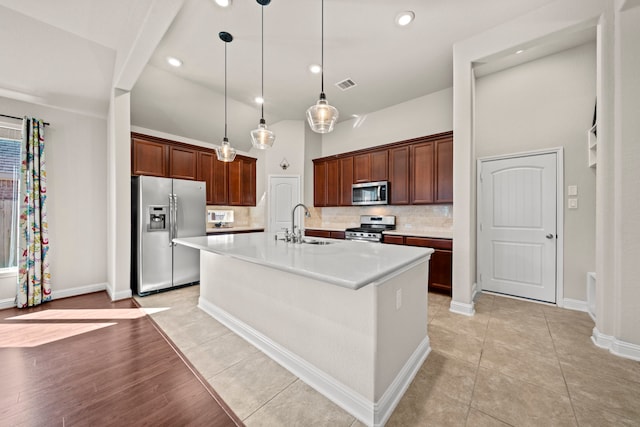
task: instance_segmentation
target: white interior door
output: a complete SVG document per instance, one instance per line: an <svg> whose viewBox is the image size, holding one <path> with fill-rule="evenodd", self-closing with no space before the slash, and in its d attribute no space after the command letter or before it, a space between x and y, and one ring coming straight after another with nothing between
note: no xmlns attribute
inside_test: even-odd
<svg viewBox="0 0 640 427"><path fill-rule="evenodd" d="M478 197L478 278L482 289L522 297L549 302L556 302L557 200L557 153L548 153L519 157L482 161L479 168Z"/></svg>
<svg viewBox="0 0 640 427"><path fill-rule="evenodd" d="M286 228L291 228L291 212L293 207L300 202L300 176L269 176L269 211L268 232L275 232L280 231ZM296 224L300 224L298 217Z"/></svg>

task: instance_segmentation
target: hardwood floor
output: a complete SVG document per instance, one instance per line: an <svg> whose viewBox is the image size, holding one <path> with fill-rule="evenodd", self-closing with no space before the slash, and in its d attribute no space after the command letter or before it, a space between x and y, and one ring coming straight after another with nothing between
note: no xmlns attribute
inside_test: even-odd
<svg viewBox="0 0 640 427"><path fill-rule="evenodd" d="M211 388L165 338L148 316L139 316L129 309L138 307L132 299L112 303L105 292L91 294L52 301L33 309L9 309L0 311L0 425L56 426L161 425L181 425L233 426L243 424ZM16 339L26 335L37 324L50 329L49 342L41 342L41 337L31 335L25 340ZM63 310L47 318L45 310ZM37 312L38 317L30 319L25 315ZM72 309L96 309L89 312Z"/></svg>

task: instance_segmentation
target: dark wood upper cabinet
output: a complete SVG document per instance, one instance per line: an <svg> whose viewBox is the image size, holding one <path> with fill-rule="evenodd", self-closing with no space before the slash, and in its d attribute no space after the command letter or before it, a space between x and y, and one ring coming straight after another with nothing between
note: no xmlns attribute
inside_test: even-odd
<svg viewBox="0 0 640 427"><path fill-rule="evenodd" d="M327 194L327 161L314 161L314 206L318 207L322 207L326 206Z"/></svg>
<svg viewBox="0 0 640 427"><path fill-rule="evenodd" d="M353 179L354 183L384 181L388 179L388 150L382 150L374 152L361 154L353 156Z"/></svg>
<svg viewBox="0 0 640 427"><path fill-rule="evenodd" d="M197 180L197 150L174 146L169 146L169 172L168 176L171 178L193 180Z"/></svg>
<svg viewBox="0 0 640 427"><path fill-rule="evenodd" d="M397 148L389 149L388 153L389 159L389 177L390 187L389 191L390 199L390 204L395 205L406 205L410 203L410 146L402 146Z"/></svg>
<svg viewBox="0 0 640 427"><path fill-rule="evenodd" d="M453 203L453 138L448 139L435 142L435 203Z"/></svg>
<svg viewBox="0 0 640 427"><path fill-rule="evenodd" d="M228 175L229 179L228 186L228 201L230 206L254 206L256 202L255 185L256 163L254 159L237 156L233 162L227 163L228 167Z"/></svg>
<svg viewBox="0 0 640 427"><path fill-rule="evenodd" d="M162 143L136 138L132 138L131 152L132 170L132 175L141 175L167 177L167 145Z"/></svg>
<svg viewBox="0 0 640 427"><path fill-rule="evenodd" d="M338 206L352 206L352 195L353 173L353 157L339 158L339 179L340 183L339 188L339 197Z"/></svg>
<svg viewBox="0 0 640 427"><path fill-rule="evenodd" d="M371 170L370 153L353 156L353 183L371 182Z"/></svg>
<svg viewBox="0 0 640 427"><path fill-rule="evenodd" d="M338 160L334 159L327 162L327 197L326 206L338 206L339 197L340 191L339 168Z"/></svg>
<svg viewBox="0 0 640 427"><path fill-rule="evenodd" d="M224 205L228 204L228 182L227 163L218 161L215 153L198 151L197 180L206 182L206 203L209 205Z"/></svg>
<svg viewBox="0 0 640 427"><path fill-rule="evenodd" d="M389 205L453 203L453 132L445 132L376 147L314 159L314 206L351 206L351 184L367 182L389 181ZM337 169L332 163L329 170L329 163L337 161ZM337 200L334 193L337 191Z"/></svg>
<svg viewBox="0 0 640 427"><path fill-rule="evenodd" d="M388 180L388 150L383 150L381 151L377 151L370 154L371 164L371 181L384 181Z"/></svg>
<svg viewBox="0 0 640 427"><path fill-rule="evenodd" d="M206 202L210 205L256 206L256 159L249 157L238 155L234 162L228 163L218 161L214 150L132 132L131 149L131 175L144 175L203 181L207 184L206 195Z"/></svg>
<svg viewBox="0 0 640 427"><path fill-rule="evenodd" d="M418 144L412 145L410 154L411 164L410 170L411 198L411 204L428 204L434 202L434 173L433 169L434 159L434 142L427 142Z"/></svg>

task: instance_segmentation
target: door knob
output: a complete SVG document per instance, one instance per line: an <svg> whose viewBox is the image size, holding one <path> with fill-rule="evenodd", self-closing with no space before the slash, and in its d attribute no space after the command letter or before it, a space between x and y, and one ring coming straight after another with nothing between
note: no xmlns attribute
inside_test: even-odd
<svg viewBox="0 0 640 427"><path fill-rule="evenodd" d="M546 235L547 240L548 239L552 239L553 238L553 234L550 233Z"/></svg>

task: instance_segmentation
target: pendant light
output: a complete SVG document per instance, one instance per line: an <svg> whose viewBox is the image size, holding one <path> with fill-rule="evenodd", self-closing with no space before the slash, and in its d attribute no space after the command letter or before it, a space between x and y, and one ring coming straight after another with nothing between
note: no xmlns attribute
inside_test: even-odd
<svg viewBox="0 0 640 427"><path fill-rule="evenodd" d="M321 134L328 133L332 131L339 115L338 110L334 107L328 104L324 91L324 7L324 0L321 0L322 7L321 24L322 22L321 37L321 91L319 99L316 104L310 107L309 108L306 113L308 122L313 131Z"/></svg>
<svg viewBox="0 0 640 427"><path fill-rule="evenodd" d="M271 147L275 140L275 136L274 132L268 129L264 117L264 7L268 5L271 0L256 0L261 6L262 19L261 52L262 61L261 82L262 87L261 92L262 103L261 104L261 118L257 129L251 130L251 138L253 147L260 149L266 149Z"/></svg>
<svg viewBox="0 0 640 427"><path fill-rule="evenodd" d="M225 44L225 58L224 62L225 66L225 79L224 83L225 91L224 97L225 99L224 110L225 108L224 117L224 138L221 146L215 149L218 161L231 162L236 158L236 150L230 146L227 136L227 44L233 40L233 36L229 33L224 31L219 33L219 37Z"/></svg>

